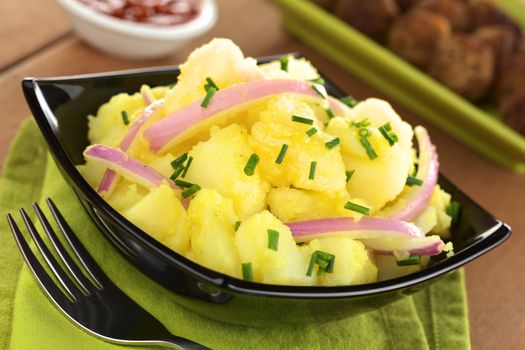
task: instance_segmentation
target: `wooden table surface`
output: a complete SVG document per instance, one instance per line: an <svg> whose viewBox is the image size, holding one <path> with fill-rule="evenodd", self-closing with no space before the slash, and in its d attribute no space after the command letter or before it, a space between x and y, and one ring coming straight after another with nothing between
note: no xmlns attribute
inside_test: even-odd
<svg viewBox="0 0 525 350"><path fill-rule="evenodd" d="M131 62L109 57L93 49L78 39L71 29L63 13L54 0L26 0L22 1L0 1L0 12L2 19L0 26L0 41L3 47L0 56L0 105L2 109L2 126L0 130L0 163L4 160L10 143L21 121L30 115L20 88L20 80L26 76L53 76L126 69L141 67L176 64L183 61L192 48L206 42L213 37L227 37L233 39L248 56L270 55L293 51L302 52L331 79L349 93L358 98L373 96L387 98L292 37L281 28L278 11L264 0L218 0L220 13L219 22L209 34L192 42L172 56L165 59L145 62ZM469 264L466 269L471 337L473 349L505 349L516 350L525 349L525 272L525 177L510 173L487 161L472 151L410 112L393 103L398 112L412 124L421 124L427 127L439 151L442 172L486 209L512 226L513 234L510 240L494 251Z"/></svg>

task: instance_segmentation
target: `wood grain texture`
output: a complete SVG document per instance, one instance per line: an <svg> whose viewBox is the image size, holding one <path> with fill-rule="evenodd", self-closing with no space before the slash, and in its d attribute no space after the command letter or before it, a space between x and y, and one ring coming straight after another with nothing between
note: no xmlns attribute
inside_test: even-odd
<svg viewBox="0 0 525 350"><path fill-rule="evenodd" d="M522 253L525 249L525 177L510 173L490 163L412 113L393 103L400 115L414 125L421 124L427 127L439 151L442 172L476 201L495 215L511 225L514 233L510 240L494 251L471 263L467 268L467 288L469 300L470 320L472 344L474 349L525 349L525 303L521 300L525 292L525 258ZM94 50L71 35L51 45L32 57L0 74L2 117L2 127L0 131L0 163L5 157L8 145L21 120L30 114L21 93L20 80L25 76L52 76L95 72L180 63L192 49L214 37L227 37L233 39L247 55L256 56L276 54L294 51L302 52L328 77L350 94L360 99L371 96L386 98L368 85L347 73L305 45L295 40L281 29L278 12L267 2L262 0L219 0L220 20L211 33L191 43L172 56L161 60L145 62L129 62L108 57ZM54 40L49 33L64 33L64 20L51 5L50 10L42 17L62 24L33 42L32 47L44 47ZM13 31L20 25L19 30L27 30L27 24L8 23L0 24L0 39L8 26ZM0 14L5 5L3 0L0 4ZM36 0L26 1L34 4Z"/></svg>

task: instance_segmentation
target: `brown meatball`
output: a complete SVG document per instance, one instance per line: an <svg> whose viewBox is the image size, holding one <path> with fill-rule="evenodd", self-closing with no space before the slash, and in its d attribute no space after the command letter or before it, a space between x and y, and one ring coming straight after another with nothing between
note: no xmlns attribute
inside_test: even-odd
<svg viewBox="0 0 525 350"><path fill-rule="evenodd" d="M395 0L340 0L336 7L335 14L342 19L363 33L377 41L383 42L392 23L399 11Z"/></svg>
<svg viewBox="0 0 525 350"><path fill-rule="evenodd" d="M404 11L411 9L414 6L421 2L421 0L398 0L396 1L401 10Z"/></svg>
<svg viewBox="0 0 525 350"><path fill-rule="evenodd" d="M502 10L495 5L492 1L483 0L479 1L472 2L471 9L473 18L474 26L477 28L485 26L498 24L501 25L508 25L515 31L517 35L521 36L521 29L519 25L510 17Z"/></svg>
<svg viewBox="0 0 525 350"><path fill-rule="evenodd" d="M485 95L492 82L494 75L494 55L491 48L478 38L464 34L454 34L447 39L441 42L436 51L429 68L429 74L437 80L467 99L475 102L481 100Z"/></svg>
<svg viewBox="0 0 525 350"><path fill-rule="evenodd" d="M429 11L443 16L449 21L454 31L466 31L470 29L472 25L472 16L468 4L461 0L423 0L418 3L415 8L425 9Z"/></svg>
<svg viewBox="0 0 525 350"><path fill-rule="evenodd" d="M388 38L388 47L404 59L418 67L425 69L429 63L439 42L449 36L451 32L450 24L445 18L425 10L414 10L398 18L393 25Z"/></svg>
<svg viewBox="0 0 525 350"><path fill-rule="evenodd" d="M513 55L503 63L499 76L496 88L496 100L501 105L505 104L505 101L513 98L513 96L519 94L525 87L525 53L521 53Z"/></svg>
<svg viewBox="0 0 525 350"><path fill-rule="evenodd" d="M498 71L502 65L513 53L517 51L519 43L518 38L513 30L509 27L505 25L492 25L488 26L482 27L475 31L473 35L481 40L491 47L494 53L496 62L495 63Z"/></svg>
<svg viewBox="0 0 525 350"><path fill-rule="evenodd" d="M510 127L525 136L525 87L523 87L520 93L515 94L514 96L501 105L499 109L502 120Z"/></svg>

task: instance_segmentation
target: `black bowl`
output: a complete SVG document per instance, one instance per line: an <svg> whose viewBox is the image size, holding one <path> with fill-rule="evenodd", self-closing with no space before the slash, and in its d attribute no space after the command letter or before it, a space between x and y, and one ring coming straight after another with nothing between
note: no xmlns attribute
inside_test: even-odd
<svg viewBox="0 0 525 350"><path fill-rule="evenodd" d="M166 247L132 224L104 201L88 184L74 166L84 163L82 152L88 144L87 135L87 115L96 113L98 107L119 92L137 92L142 84L153 86L172 84L179 72L177 68L170 67L46 79L26 78L22 84L26 99L56 161L64 177L76 193L88 214L115 248L142 272L166 288L184 297L178 299L183 304L200 313L213 318L235 323L261 325L280 321L297 322L311 319L314 314L317 320L345 317L379 307L420 289L435 281L440 277L496 247L510 236L510 228L480 207L444 177L440 176L439 183L442 188L451 194L453 199L461 204L460 223L452 229L452 239L455 249L455 255L449 258L442 255L433 259L429 267L423 270L400 278L363 285L330 287L314 287L267 285L244 281L216 272L194 263ZM327 92L339 98L345 94L326 79ZM258 60L263 63L276 58L270 57Z"/></svg>

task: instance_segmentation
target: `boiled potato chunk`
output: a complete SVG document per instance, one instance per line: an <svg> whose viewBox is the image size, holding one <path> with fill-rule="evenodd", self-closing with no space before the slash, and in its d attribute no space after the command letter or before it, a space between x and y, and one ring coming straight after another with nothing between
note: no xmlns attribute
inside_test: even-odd
<svg viewBox="0 0 525 350"><path fill-rule="evenodd" d="M259 167L255 167L255 172L251 177L245 174L244 169L249 158L254 152L248 143L246 131L237 125L233 124L223 129L216 128L211 129L211 139L196 145L188 154L193 160L184 180L197 184L203 188L216 189L219 193L233 200L235 211L241 220L266 208L266 196L271 187L259 174Z"/></svg>
<svg viewBox="0 0 525 350"><path fill-rule="evenodd" d="M421 256L421 263L417 265L402 266L398 266L396 262L396 258L391 255L375 255L375 261L378 268L378 280L381 281L392 279L404 276L418 271L427 266L430 257Z"/></svg>
<svg viewBox="0 0 525 350"><path fill-rule="evenodd" d="M344 208L345 204L349 201L359 205L368 206L362 200L356 199L351 199L346 191L330 193L302 190L291 188L273 188L268 195L268 203L272 213L285 223L289 222L337 217L352 217L358 219L363 215Z"/></svg>
<svg viewBox="0 0 525 350"><path fill-rule="evenodd" d="M188 210L188 215L191 221L192 228L190 232L191 238L191 252L187 256L192 258L196 262L211 269L237 277L241 277L241 265L237 251L234 245L234 231L235 223L238 219L234 211L232 200L222 196L217 190L202 188L191 201Z"/></svg>
<svg viewBox="0 0 525 350"><path fill-rule="evenodd" d="M184 208L171 187L165 183L160 186L153 189L144 197L130 208L122 212L124 216L134 224L157 240L163 243L180 254L184 254L187 250L189 245L189 234L190 222Z"/></svg>
<svg viewBox="0 0 525 350"><path fill-rule="evenodd" d="M178 78L178 82L168 94L166 98L165 111L169 113L194 101L204 97L206 93L203 87L206 83L206 78L210 76L220 89L244 82L264 78L264 74L258 67L255 60L251 58L245 58L241 50L229 39L216 38L192 52L185 63L180 66L181 73Z"/></svg>
<svg viewBox="0 0 525 350"><path fill-rule="evenodd" d="M284 79L307 80L315 79L319 77L319 74L316 68L312 66L310 62L304 58L296 58L288 54L287 59L288 59L287 70L281 69L281 65L280 61L275 61L268 63L260 65L259 67L265 74L267 79Z"/></svg>
<svg viewBox="0 0 525 350"><path fill-rule="evenodd" d="M120 178L115 188L107 200L110 205L118 211L122 211L126 210L130 208L144 198L149 192L148 190L143 187L136 184L124 178Z"/></svg>
<svg viewBox="0 0 525 350"><path fill-rule="evenodd" d="M304 255L301 252L296 244L288 227L281 222L267 210L265 210L248 218L242 222L235 236L235 245L238 251L242 263L251 263L254 281L270 284L293 285L313 285L315 282L315 278L306 275L308 265ZM277 250L270 249L268 245L269 237L268 230L274 230L279 232Z"/></svg>
<svg viewBox="0 0 525 350"><path fill-rule="evenodd" d="M373 257L361 242L345 237L326 237L328 238L313 239L308 245L310 252L320 251L335 255L334 269L332 273L325 273L317 277L319 285L327 286L344 285L350 285L370 283L377 281L378 270L373 260ZM315 267L313 275L317 275L317 264Z"/></svg>

